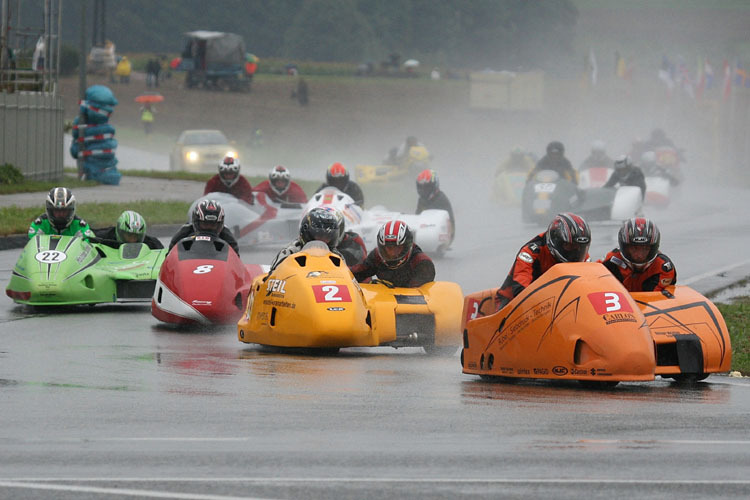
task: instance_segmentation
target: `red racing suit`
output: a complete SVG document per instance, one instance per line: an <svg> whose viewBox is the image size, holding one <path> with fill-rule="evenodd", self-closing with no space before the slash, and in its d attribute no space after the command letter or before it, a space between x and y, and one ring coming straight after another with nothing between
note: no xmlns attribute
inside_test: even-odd
<svg viewBox="0 0 750 500"><path fill-rule="evenodd" d="M558 262L552 254L546 244L546 232L543 232L525 244L519 251L507 277L496 293L495 300L496 311L503 307L549 269ZM589 260L588 253L585 260Z"/></svg>
<svg viewBox="0 0 750 500"><path fill-rule="evenodd" d="M433 261L415 244L409 260L396 269L392 269L386 266L377 250L372 250L367 256L363 263L352 266L351 270L355 277L360 282L374 275L379 279L387 281L398 287L418 287L435 279L435 269Z"/></svg>
<svg viewBox="0 0 750 500"><path fill-rule="evenodd" d="M221 180L218 173L207 182L204 191L204 195L215 192L227 193L249 204L254 204L254 198L252 186L246 178L240 175L236 183L230 187L227 187Z"/></svg>
<svg viewBox="0 0 750 500"><path fill-rule="evenodd" d="M259 184L257 184L253 190L255 192L264 192L270 200L276 203L301 203L303 204L307 202L307 197L303 189L295 182L291 181L287 190L282 195L278 195L271 187L269 180L265 180Z"/></svg>
<svg viewBox="0 0 750 500"><path fill-rule="evenodd" d="M624 286L630 292L653 291L662 291L667 286L676 284L676 270L670 258L663 254L659 253L649 266L643 271L635 271L629 267L623 258L619 249L614 249L606 255L605 259L601 262Z"/></svg>

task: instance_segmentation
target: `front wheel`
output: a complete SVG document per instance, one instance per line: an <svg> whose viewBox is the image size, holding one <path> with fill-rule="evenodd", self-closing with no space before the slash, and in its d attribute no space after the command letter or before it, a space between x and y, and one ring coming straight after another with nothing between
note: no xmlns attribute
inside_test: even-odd
<svg viewBox="0 0 750 500"><path fill-rule="evenodd" d="M689 386L695 385L698 382L703 380L707 378L709 374L707 373L702 373L698 374L694 373L692 374L685 374L673 375L671 376L677 384Z"/></svg>
<svg viewBox="0 0 750 500"><path fill-rule="evenodd" d="M579 381L582 386L588 389L593 389L597 390L610 389L615 387L620 383L617 381L606 381L584 380Z"/></svg>

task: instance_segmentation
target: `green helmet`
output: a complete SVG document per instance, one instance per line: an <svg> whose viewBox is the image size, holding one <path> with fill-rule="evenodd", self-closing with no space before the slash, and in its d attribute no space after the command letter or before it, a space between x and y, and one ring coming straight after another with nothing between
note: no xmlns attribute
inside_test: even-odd
<svg viewBox="0 0 750 500"><path fill-rule="evenodd" d="M145 238L147 226L143 217L139 213L129 210L124 212L118 217L115 229L117 241L121 243L130 243L143 242Z"/></svg>

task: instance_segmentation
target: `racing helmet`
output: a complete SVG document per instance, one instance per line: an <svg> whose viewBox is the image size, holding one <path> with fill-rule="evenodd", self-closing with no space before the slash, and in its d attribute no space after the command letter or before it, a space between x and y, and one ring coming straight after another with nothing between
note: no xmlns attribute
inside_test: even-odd
<svg viewBox="0 0 750 500"><path fill-rule="evenodd" d="M546 150L547 155L564 155L565 150L563 143L559 141L552 141L547 145Z"/></svg>
<svg viewBox="0 0 750 500"><path fill-rule="evenodd" d="M305 244L311 241L321 241L327 244L332 251L338 245L341 235L340 230L342 218L336 217L337 211L330 208L317 207L310 210L303 218L300 224L299 231L299 236L302 243Z"/></svg>
<svg viewBox="0 0 750 500"><path fill-rule="evenodd" d="M408 148L419 145L418 144L418 139L414 136L408 136L405 141L407 149Z"/></svg>
<svg viewBox="0 0 750 500"><path fill-rule="evenodd" d="M654 260L658 253L660 242L660 232L656 225L650 219L639 217L637 218L632 218L624 222L618 233L618 243L623 259L630 268L636 271L642 271L648 267Z"/></svg>
<svg viewBox="0 0 750 500"><path fill-rule="evenodd" d="M349 174L346 168L339 162L335 162L328 167L326 174L326 181L329 186L333 186L342 191L346 188L349 182Z"/></svg>
<svg viewBox="0 0 750 500"><path fill-rule="evenodd" d="M512 161L518 162L522 161L524 156L525 156L525 152L523 148L519 146L514 146L511 150L510 156Z"/></svg>
<svg viewBox="0 0 750 500"><path fill-rule="evenodd" d="M589 226L583 218L570 212L556 215L548 227L546 233L546 244L552 254L558 262L584 262L586 259L591 241L591 231Z"/></svg>
<svg viewBox="0 0 750 500"><path fill-rule="evenodd" d="M55 187L50 190L46 199L46 213L52 226L60 232L69 226L75 217L76 203L75 197L70 190L64 187Z"/></svg>
<svg viewBox="0 0 750 500"><path fill-rule="evenodd" d="M121 243L142 243L145 239L147 226L143 217L135 211L127 210L118 217L115 228L116 240Z"/></svg>
<svg viewBox="0 0 750 500"><path fill-rule="evenodd" d="M627 155L621 155L614 161L614 166L615 170L621 170L631 168L633 165L631 158Z"/></svg>
<svg viewBox="0 0 750 500"><path fill-rule="evenodd" d="M289 188L291 181L291 175L289 171L286 167L277 164L269 173L269 181L271 189L278 195L283 195Z"/></svg>
<svg viewBox="0 0 750 500"><path fill-rule="evenodd" d="M423 198L428 200L433 198L439 192L439 181L436 172L430 169L424 169L418 176L416 182L417 191L420 198Z"/></svg>
<svg viewBox="0 0 750 500"><path fill-rule="evenodd" d="M393 220L384 224L379 230L377 236L377 252L387 268L395 269L407 262L411 255L414 247L413 234L405 222L398 220Z"/></svg>
<svg viewBox="0 0 750 500"><path fill-rule="evenodd" d="M225 156L218 166L219 177L222 182L228 189L239 181L240 163L238 159L232 156Z"/></svg>
<svg viewBox="0 0 750 500"><path fill-rule="evenodd" d="M219 202L215 200L203 200L195 207L192 217L192 221L193 227L196 233L209 233L218 236L224 227L224 220L225 216L223 208Z"/></svg>

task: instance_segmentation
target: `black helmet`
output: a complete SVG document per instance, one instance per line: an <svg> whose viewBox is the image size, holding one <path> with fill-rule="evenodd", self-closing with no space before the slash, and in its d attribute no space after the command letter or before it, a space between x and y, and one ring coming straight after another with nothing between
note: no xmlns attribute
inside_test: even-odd
<svg viewBox="0 0 750 500"><path fill-rule="evenodd" d="M560 141L552 141L547 145L546 150L546 154L558 154L563 155L565 151L564 146Z"/></svg>
<svg viewBox="0 0 750 500"><path fill-rule="evenodd" d="M232 156L226 156L221 162L218 167L219 178L226 187L231 187L239 181L240 164L239 160Z"/></svg>
<svg viewBox="0 0 750 500"><path fill-rule="evenodd" d="M414 136L408 136L406 139L406 146L409 148L418 145L418 139Z"/></svg>
<svg viewBox="0 0 750 500"><path fill-rule="evenodd" d="M340 162L335 162L328 167L326 174L326 181L329 186L333 186L342 191L346 188L349 182L349 174L346 168Z"/></svg>
<svg viewBox="0 0 750 500"><path fill-rule="evenodd" d="M393 220L384 224L378 232L377 239L377 252L380 257L388 268L393 269L398 268L410 258L414 247L413 236L411 231L406 223L399 220Z"/></svg>
<svg viewBox="0 0 750 500"><path fill-rule="evenodd" d="M425 169L418 176L416 182L417 191L420 198L428 200L432 198L439 190L439 181L435 170Z"/></svg>
<svg viewBox="0 0 750 500"><path fill-rule="evenodd" d="M624 222L618 233L618 243L621 254L627 265L636 271L641 271L647 268L657 256L660 242L660 232L655 224L648 218L632 218Z"/></svg>
<svg viewBox="0 0 750 500"><path fill-rule="evenodd" d="M60 232L69 226L75 217L76 206L76 202L75 198L70 190L64 187L55 187L49 191L46 201L46 213L52 226Z"/></svg>
<svg viewBox="0 0 750 500"><path fill-rule="evenodd" d="M561 213L556 216L550 224L546 232L546 243L550 251L558 262L582 262L586 259L591 240L591 231L585 220L579 216L572 213Z"/></svg>
<svg viewBox="0 0 750 500"><path fill-rule="evenodd" d="M196 233L210 233L218 237L224 227L224 212L223 208L219 202L214 200L203 200L195 207L192 217L192 221L193 227Z"/></svg>
<svg viewBox="0 0 750 500"><path fill-rule="evenodd" d="M334 249L338 245L340 238L340 221L336 214L335 210L319 207L317 207L310 210L303 218L300 224L299 233L300 240L304 244L314 240L321 241L327 244L330 249Z"/></svg>

